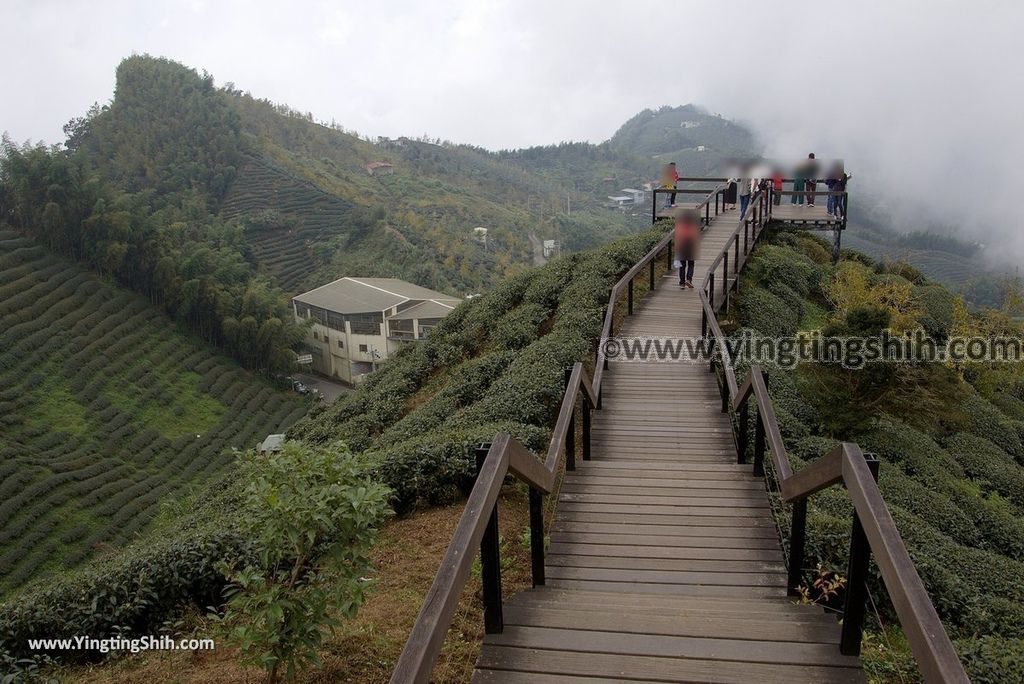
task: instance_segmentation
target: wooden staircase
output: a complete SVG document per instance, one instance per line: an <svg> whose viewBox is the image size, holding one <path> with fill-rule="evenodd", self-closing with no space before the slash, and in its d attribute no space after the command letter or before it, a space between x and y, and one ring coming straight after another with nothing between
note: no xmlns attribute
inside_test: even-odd
<svg viewBox="0 0 1024 684"><path fill-rule="evenodd" d="M611 361L602 389L602 409L593 415L591 459L565 475L550 533L545 585L520 593L504 606L504 632L487 636L472 682L600 684L619 682L865 682L858 658L839 654L839 622L816 607L796 605L786 594L786 567L762 478L753 475L749 465L738 465L729 417L722 412L719 388L704 364L650 361ZM696 290L681 290L673 273L665 277L625 323L619 336L701 337L701 305ZM700 282L713 256L720 253L737 218L728 212L712 221L705 233L693 281Z"/></svg>

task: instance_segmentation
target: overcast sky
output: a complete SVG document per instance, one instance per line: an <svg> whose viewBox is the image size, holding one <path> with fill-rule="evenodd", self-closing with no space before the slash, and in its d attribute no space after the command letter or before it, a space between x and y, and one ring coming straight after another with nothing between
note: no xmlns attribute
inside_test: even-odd
<svg viewBox="0 0 1024 684"><path fill-rule="evenodd" d="M16 140L61 141L64 122L112 96L116 63L133 52L165 56L214 75L215 79L369 135L429 135L496 149L573 140L601 141L641 108L694 103L753 126L772 157L802 156L812 149L821 157L844 157L862 189L887 188L915 209L934 197L933 209L974 234L1005 234L1024 255L1024 223L1011 208L1024 193L1024 62L1019 53L1024 36L1024 3L1017 0L882 2L626 2L559 0L396 0L270 1L0 0L5 35L0 47L3 69L0 126ZM980 211L967 211L966 197L977 197Z"/></svg>

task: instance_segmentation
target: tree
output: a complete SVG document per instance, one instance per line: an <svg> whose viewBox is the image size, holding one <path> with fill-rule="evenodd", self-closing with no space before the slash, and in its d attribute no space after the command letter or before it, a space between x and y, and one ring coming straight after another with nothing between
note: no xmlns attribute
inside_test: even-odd
<svg viewBox="0 0 1024 684"><path fill-rule="evenodd" d="M281 452L264 455L248 453L241 464L246 485L243 508L243 530L253 542L255 561L241 568L221 566L229 582L224 622L228 640L240 649L244 663L265 668L270 684L278 682L282 671L289 680L304 664L320 665L318 651L325 630L338 624L337 616L352 618L363 601L369 567L368 552L377 535L377 527L387 514L388 488L369 479L360 460L341 443L315 448L288 441Z"/></svg>

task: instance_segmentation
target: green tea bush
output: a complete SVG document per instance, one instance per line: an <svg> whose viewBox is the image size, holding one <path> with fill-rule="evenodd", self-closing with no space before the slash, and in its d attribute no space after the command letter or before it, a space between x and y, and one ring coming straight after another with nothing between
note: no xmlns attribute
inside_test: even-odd
<svg viewBox="0 0 1024 684"><path fill-rule="evenodd" d="M808 296L813 290L817 290L823 273L823 268L805 255L780 245L764 244L758 246L749 264L750 275L760 283L767 284L776 281L781 281L804 297Z"/></svg>
<svg viewBox="0 0 1024 684"><path fill-rule="evenodd" d="M963 399L961 407L967 418L965 427L968 432L990 440L996 444L1019 462L1024 464L1024 445L1013 423L990 402L976 394L970 394Z"/></svg>
<svg viewBox="0 0 1024 684"><path fill-rule="evenodd" d="M927 334L938 339L946 339L949 335L954 319L955 308L957 297L944 287L934 284L915 285L913 292L914 298L923 311L920 321L922 326Z"/></svg>
<svg viewBox="0 0 1024 684"><path fill-rule="evenodd" d="M1003 684L1024 681L1024 638L1004 638L993 636L980 636L974 638L958 640L955 645L971 681L975 684Z"/></svg>
<svg viewBox="0 0 1024 684"><path fill-rule="evenodd" d="M407 512L419 503L434 505L444 505L452 503L467 493L475 477L476 467L471 447L482 442L490 442L498 432L507 432L533 451L540 452L546 445L549 432L543 428L511 422L493 422L457 428L441 428L395 444L380 446L364 453L372 465L371 473L392 490L391 504L397 513Z"/></svg>
<svg viewBox="0 0 1024 684"><path fill-rule="evenodd" d="M950 439L947 444L947 451L952 454L963 467L967 474L984 488L994 490L1018 506L1024 508L1024 470L1009 455L990 440L973 434L959 433Z"/></svg>
<svg viewBox="0 0 1024 684"><path fill-rule="evenodd" d="M794 335L799 326L799 318L798 313L789 307L786 302L776 295L764 289L757 288L752 290L741 291L739 304L740 320L743 326L752 329L761 335L772 337L784 337Z"/></svg>

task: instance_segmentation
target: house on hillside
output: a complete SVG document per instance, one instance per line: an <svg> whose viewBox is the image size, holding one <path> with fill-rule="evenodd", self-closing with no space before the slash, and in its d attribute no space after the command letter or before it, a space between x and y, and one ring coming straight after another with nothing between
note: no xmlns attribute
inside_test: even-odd
<svg viewBox="0 0 1024 684"><path fill-rule="evenodd" d="M257 446L257 452L263 455L280 452L286 439L286 435L282 433L270 434L261 442Z"/></svg>
<svg viewBox="0 0 1024 684"><path fill-rule="evenodd" d="M625 195L631 196L633 204L639 205L644 203L645 194L644 190L629 188L624 188L621 192Z"/></svg>
<svg viewBox="0 0 1024 684"><path fill-rule="evenodd" d="M383 161L376 161L367 164L365 167L370 176L387 175L392 175L394 172L394 167L391 163Z"/></svg>
<svg viewBox="0 0 1024 684"><path fill-rule="evenodd" d="M422 339L461 302L458 298L396 279L344 277L293 298L293 311L296 322L301 323L312 320L305 342L306 352L312 356L312 369L318 373L356 385L402 345Z"/></svg>
<svg viewBox="0 0 1024 684"><path fill-rule="evenodd" d="M616 196L608 196L608 200L610 201L612 207L627 207L633 203L633 197L629 195L618 195Z"/></svg>

